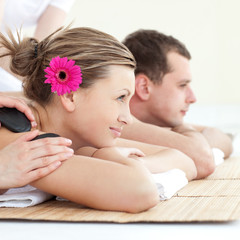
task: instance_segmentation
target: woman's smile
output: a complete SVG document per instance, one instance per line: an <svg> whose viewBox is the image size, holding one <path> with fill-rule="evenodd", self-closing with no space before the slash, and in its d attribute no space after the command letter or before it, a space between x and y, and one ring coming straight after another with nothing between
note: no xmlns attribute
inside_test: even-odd
<svg viewBox="0 0 240 240"><path fill-rule="evenodd" d="M114 135L116 137L120 137L121 135L122 128L118 128L110 127L110 129Z"/></svg>

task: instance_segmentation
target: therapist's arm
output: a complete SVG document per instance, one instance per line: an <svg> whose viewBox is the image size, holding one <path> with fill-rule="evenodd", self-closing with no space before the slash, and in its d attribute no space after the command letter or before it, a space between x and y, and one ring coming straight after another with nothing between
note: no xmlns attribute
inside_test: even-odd
<svg viewBox="0 0 240 240"><path fill-rule="evenodd" d="M63 10L54 6L49 5L44 12L40 17L34 34L34 37L41 41L43 39L47 36L52 33L60 27L63 26L65 20L67 15L67 13Z"/></svg>

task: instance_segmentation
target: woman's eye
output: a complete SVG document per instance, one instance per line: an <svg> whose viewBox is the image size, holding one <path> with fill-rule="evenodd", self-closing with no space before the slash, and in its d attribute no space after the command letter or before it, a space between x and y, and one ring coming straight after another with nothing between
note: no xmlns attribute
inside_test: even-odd
<svg viewBox="0 0 240 240"><path fill-rule="evenodd" d="M123 102L126 96L127 95L122 95L118 97L117 100L118 100Z"/></svg>

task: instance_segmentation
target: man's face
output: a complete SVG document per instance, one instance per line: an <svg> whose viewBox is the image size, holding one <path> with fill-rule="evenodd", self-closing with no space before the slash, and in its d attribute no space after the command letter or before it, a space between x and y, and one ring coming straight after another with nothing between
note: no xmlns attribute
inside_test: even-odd
<svg viewBox="0 0 240 240"><path fill-rule="evenodd" d="M189 109L190 104L196 102L196 98L190 86L190 83L192 78L190 68L190 64L188 59L174 52L171 52L167 54L168 63L172 71L166 74L165 74L162 80L162 84L154 84L151 82L152 89L149 101L149 112L151 123L164 127L174 127L179 125L183 123L183 119Z"/></svg>

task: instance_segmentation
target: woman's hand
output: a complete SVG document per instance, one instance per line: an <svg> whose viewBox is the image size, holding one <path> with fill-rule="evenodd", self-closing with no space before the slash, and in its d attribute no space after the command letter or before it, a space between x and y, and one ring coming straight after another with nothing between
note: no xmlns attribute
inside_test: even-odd
<svg viewBox="0 0 240 240"><path fill-rule="evenodd" d="M95 150L95 152L93 152L92 157L118 162L123 162L128 158L138 159L139 157L143 157L145 156L143 152L136 148L115 147L114 147L105 147L107 148L103 148Z"/></svg>
<svg viewBox="0 0 240 240"><path fill-rule="evenodd" d="M16 187L20 187L45 176L49 174L58 168L61 164L61 162L69 158L73 155L73 150L67 146L71 146L71 140L66 139L61 137L47 138L31 141L30 140L34 138L39 134L38 130L35 130L24 135L20 137L14 142L10 144L1 150L0 151L0 189L6 189Z"/></svg>
<svg viewBox="0 0 240 240"><path fill-rule="evenodd" d="M116 147L116 149L121 155L125 157L132 158L136 159L140 157L144 157L146 155L143 152L136 148L130 148L120 147Z"/></svg>
<svg viewBox="0 0 240 240"><path fill-rule="evenodd" d="M31 110L25 102L25 101L19 98L11 97L3 95L0 95L0 107L16 108L17 109L26 115L26 116L31 122L32 127L36 127L37 123L36 125L35 119L33 115Z"/></svg>

